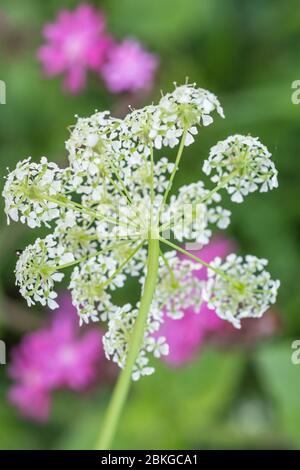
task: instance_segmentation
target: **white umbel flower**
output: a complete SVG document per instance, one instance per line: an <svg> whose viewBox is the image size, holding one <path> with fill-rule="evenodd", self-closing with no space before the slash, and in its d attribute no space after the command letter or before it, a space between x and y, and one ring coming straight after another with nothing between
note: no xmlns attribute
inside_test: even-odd
<svg viewBox="0 0 300 470"><path fill-rule="evenodd" d="M231 196L231 200L238 203L242 202L246 195L259 189L261 193L278 187L277 172L274 163L271 159L271 155L267 148L256 138L249 136L237 135L233 135L211 148L208 159L204 161L203 170L205 174L211 175L211 180L215 183L225 188Z"/></svg>
<svg viewBox="0 0 300 470"><path fill-rule="evenodd" d="M158 278L159 278L155 296L155 300L160 310L165 312L168 316L174 319L179 319L183 317L185 309L193 305L196 312L198 312L201 306L203 285L194 274L195 271L201 269L201 265L195 263L187 259L180 259L175 251L170 251L165 254L166 263L162 258L160 261L159 273Z"/></svg>
<svg viewBox="0 0 300 470"><path fill-rule="evenodd" d="M71 165L74 169L87 171L92 174L98 172L99 168L105 159L107 152L111 152L114 141L118 135L118 131L123 121L111 117L109 111L100 112L96 111L91 117L83 118L76 116L77 120L76 125L71 128L71 133L70 137L66 142L66 148L69 154L69 160Z"/></svg>
<svg viewBox="0 0 300 470"><path fill-rule="evenodd" d="M207 90L195 87L195 85L187 84L177 87L176 85L174 91L163 96L157 106L152 105L139 110L134 111L125 118L125 122L135 140L147 145L151 145L158 150L164 147L168 147L173 148L178 145L184 131L186 131L185 146L191 145L194 141L194 137L198 132L198 126L209 126L213 121L212 113L216 111L221 117L224 117L223 110L216 96Z"/></svg>
<svg viewBox="0 0 300 470"><path fill-rule="evenodd" d="M5 210L9 224L9 219L16 221L20 220L22 223L26 223L30 228L40 227L42 223L49 226L48 222L58 218L60 213L57 203L52 201L53 196L59 195L63 192L62 177L63 172L58 167L55 163L48 162L46 157L42 157L40 163L34 163L28 158L18 163L15 169L6 177L6 181L2 195L5 200Z"/></svg>
<svg viewBox="0 0 300 470"><path fill-rule="evenodd" d="M108 329L103 338L103 344L106 357L119 365L123 369L125 366L131 338L138 313L138 308L133 308L130 304L126 304L122 307L116 308L114 312L109 318ZM153 302L148 317L146 329L144 333L144 339L137 358L134 365L132 373L132 379L137 380L142 376L146 376L152 374L155 369L149 366L149 353L151 353L156 357L168 354L169 350L164 337L155 338L151 335L159 329L162 319L162 313L158 314L155 302ZM158 317L161 319L157 322Z"/></svg>
<svg viewBox="0 0 300 470"><path fill-rule="evenodd" d="M90 256L98 251L99 247L98 241L99 237L98 230L98 224L91 225L89 217L73 209L62 209L54 231L54 237L60 240L60 244L69 252L74 253L74 258L79 259L89 255ZM107 234L107 224L101 224L101 234Z"/></svg>
<svg viewBox="0 0 300 470"><path fill-rule="evenodd" d="M59 307L54 299L57 297L54 287L55 282L60 282L64 276L58 269L68 263L72 263L74 259L73 254L64 250L63 246L59 245L52 235L48 235L45 239L38 238L33 245L29 245L21 254L16 265L16 284L19 286L21 295L26 299L28 306L34 305L37 302L44 306L47 305L52 309Z"/></svg>
<svg viewBox="0 0 300 470"><path fill-rule="evenodd" d="M210 224L215 224L219 229L226 229L230 222L231 212L215 204L220 201L221 197L216 193L211 196L209 191L205 188L202 180L198 182L183 186L180 188L177 196L172 195L169 206L163 211L162 218L163 222L174 235L177 240L181 242L185 240L191 240L202 245L206 245L209 241L212 234Z"/></svg>
<svg viewBox="0 0 300 470"><path fill-rule="evenodd" d="M76 307L80 320L80 324L87 323L90 321L99 321L99 315L102 320L106 320L112 312L114 307L111 301L111 296L108 291L108 287L112 288L112 284L106 284L110 277L117 270L117 263L112 256L98 255L80 263L80 265L75 267L72 274L69 287L71 291L73 305ZM125 277L123 273L113 280L121 287L124 285Z"/></svg>
<svg viewBox="0 0 300 470"><path fill-rule="evenodd" d="M219 272L210 269L208 272L208 281L205 286L204 291L204 298L208 303L208 307L214 310L218 316L232 323L236 328L240 328L240 319L253 317L260 318L270 305L275 303L278 289L280 284L278 280L272 280L270 274L264 269L268 263L266 259L259 259L254 256L249 255L243 258L234 254L230 254L223 263L220 258L216 258L210 265Z"/></svg>
<svg viewBox="0 0 300 470"><path fill-rule="evenodd" d="M125 367L139 310L146 316L147 310L142 304L118 306L114 292L123 287L128 278L135 277L143 284L142 295L147 287L154 291L152 301L146 298L149 309L144 335L139 336L140 351L132 350L136 358L132 372L133 381L154 371L149 361L151 355L157 358L168 353L169 348L165 338L158 335L166 314L174 320L181 318L187 308L192 306L195 312L199 311L204 295L210 307L215 309L218 315L239 327L240 319L249 316L259 317L275 299L279 283L272 280L264 268L267 262L248 256L244 262L233 254L223 263L216 259L208 280L199 280L194 271L207 264L168 240L171 234L180 244L189 241L202 246L210 242L213 226L223 230L230 224L230 212L221 206L220 190L225 187L233 201L241 202L246 194L255 190L266 191L277 186L277 173L268 150L255 138L235 135L213 147L203 168L217 186L208 191L201 180L181 187L177 194L172 194L173 181L185 147L191 145L200 129L211 124L216 115L224 117L223 110L216 96L204 89L188 84L178 86L170 93L163 95L159 102L138 110L131 110L124 119L113 118L108 111L96 112L90 117L78 117L66 145L70 165L63 170L43 157L39 164L27 159L20 163L7 177L3 193L8 221L20 221L32 227L53 226L52 234L28 247L21 253L16 266L16 282L29 306L38 302L51 308L57 308L55 284L63 279L62 269L69 268L71 272L69 287L73 303L77 310L80 324L99 321L107 322L107 331L103 339L105 354L121 367ZM198 265L172 252L159 252L160 244L169 245L199 261ZM164 156L158 159L155 150L178 147L175 163L171 162ZM158 270L147 274L147 267L153 257ZM148 256L147 245L152 248Z"/></svg>

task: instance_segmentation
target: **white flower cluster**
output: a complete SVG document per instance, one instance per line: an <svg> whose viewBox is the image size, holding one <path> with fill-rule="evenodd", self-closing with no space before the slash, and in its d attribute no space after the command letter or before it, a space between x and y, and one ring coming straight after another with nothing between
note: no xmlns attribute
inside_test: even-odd
<svg viewBox="0 0 300 470"><path fill-rule="evenodd" d="M209 191L205 189L202 181L187 185L180 188L177 196L171 195L170 203L162 215L162 220L168 229L172 231L176 239L181 242L185 240L191 240L202 245L208 244L212 234L209 224L214 224L220 229L226 229L230 222L230 211L225 209L216 204L221 200L220 194L214 193L211 197Z"/></svg>
<svg viewBox="0 0 300 470"><path fill-rule="evenodd" d="M32 162L30 158L18 163L15 170L10 173L7 177L3 192L5 200L5 210L8 220L19 221L26 224L31 228L39 227L43 223L48 226L48 222L59 217L60 213L57 203L53 202L50 198L63 192L62 176L63 172L58 167L55 163L49 163L44 156L39 163Z"/></svg>
<svg viewBox="0 0 300 470"><path fill-rule="evenodd" d="M164 314L166 314L175 320L182 318L185 309L191 306L195 307L195 312L199 312L202 299L202 294L203 284L192 273L199 268L195 263L185 259L181 259L177 256L175 251L165 253L166 262L160 257L160 263L157 286L148 317L144 335L143 343L134 366L132 377L135 381L143 375L149 375L154 372L154 368L149 366L149 353L153 354L155 358L168 354L169 348L165 337L159 336L159 329L164 320ZM111 359L115 362L122 368L125 366L129 345L130 339L138 313L139 303L135 309L129 303L124 306L119 308L115 307L108 320L108 329L103 340L104 348L107 358ZM145 277L141 277L139 282L143 283Z"/></svg>
<svg viewBox="0 0 300 470"><path fill-rule="evenodd" d="M259 188L262 192L277 186L277 173L268 151L258 140L251 137L233 136L213 147L203 169L217 186L209 192L200 181L181 187L177 195L168 198L183 149L192 143L200 127L210 125L215 114L224 117L222 108L216 96L206 90L186 84L163 96L158 103L131 112L122 120L111 117L109 112L96 112L88 118L78 118L66 144L70 166L62 170L43 157L39 163L32 162L30 158L23 161L7 177L3 192L8 220L20 221L31 227L52 226L52 234L28 247L21 253L16 266L16 281L29 306L38 302L51 308L57 307L54 283L63 279L62 268L72 268L70 289L81 323L100 320L109 323L104 342L106 355L124 368L139 306L115 305L113 290L123 287L128 277L137 277L143 284L147 269L147 244L150 238L164 239L166 230L170 230L175 239L182 243L187 240L205 245L211 240L213 224L224 230L230 222L230 212L220 205L221 198L219 191L224 187L238 203L247 194ZM165 338L159 337L159 329L166 313L173 319L180 318L187 307L193 305L198 312L205 291L206 299L222 318L228 319L238 326L240 317L260 316L275 299L278 283L271 281L269 275L263 271L264 263L247 256L244 266L239 257L228 257L223 266L216 260L217 274L212 270L207 286L194 275L195 264L180 258L173 251L159 255L158 281L150 310L144 338L133 371L134 380L154 370L149 364L149 352L156 357L169 353ZM179 146L175 165L166 158L154 159L154 149Z"/></svg>
<svg viewBox="0 0 300 470"><path fill-rule="evenodd" d="M63 266L74 261L74 257L72 253L66 252L62 246L58 244L52 235L48 235L45 239L38 238L33 245L30 245L21 253L16 265L16 283L20 288L21 295L26 299L28 306L34 305L37 302L47 306L52 309L58 308L58 305L54 299L58 296L53 289L55 282L60 282L65 275L58 270Z"/></svg>
<svg viewBox="0 0 300 470"><path fill-rule="evenodd" d="M92 254L97 252L98 247L98 240L100 236L99 231L101 227L101 233L106 233L107 226L103 227L103 223L97 221L92 225L90 221L90 217L73 209L61 208L60 218L57 220L54 232L54 237L59 240L61 245L69 252L73 253L75 259L81 259L88 255L92 256Z"/></svg>
<svg viewBox="0 0 300 470"><path fill-rule="evenodd" d="M106 358L111 359L119 365L119 367L124 368L129 348L130 340L138 313L139 303L136 308L132 308L131 304L127 304L122 307L118 308L110 318L108 324L108 329L103 338L103 342ZM149 375L154 372L154 368L149 365L149 359L148 354L152 353L154 357L158 358L169 353L169 349L164 337L161 336L157 337L153 334L158 331L162 319L162 315L153 302L152 306L148 315L147 324L141 348L133 368L132 375L133 380L137 380L144 375Z"/></svg>
<svg viewBox="0 0 300 470"><path fill-rule="evenodd" d="M117 265L114 259L108 256L103 255L99 255L89 259L74 268L72 273L69 287L71 290L73 304L76 308L80 318L80 324L98 321L99 321L99 314L101 319L106 320L109 315L113 311L114 307L111 301L111 296L105 286L106 282L114 271ZM123 275L119 274L114 281L122 288L125 279Z"/></svg>
<svg viewBox="0 0 300 470"><path fill-rule="evenodd" d="M158 278L158 283L155 295L155 299L159 307L160 311L165 311L168 316L174 319L179 319L183 317L185 309L191 306L194 307L195 312L199 312L202 300L203 283L194 275L194 271L201 269L202 266L186 259L179 258L175 251L170 251L165 254L165 261L161 257Z"/></svg>
<svg viewBox="0 0 300 470"><path fill-rule="evenodd" d="M278 187L277 172L274 163L271 159L271 155L267 148L256 138L249 136L237 135L233 135L211 148L208 159L204 161L203 170L207 175L213 174L211 180L215 183L225 188L231 196L231 200L238 203L243 201L244 196L259 189L261 193Z"/></svg>
<svg viewBox="0 0 300 470"><path fill-rule="evenodd" d="M109 111L101 112L96 111L92 116L85 118L81 118L77 117L77 122L72 131L69 139L66 143L66 148L68 152L70 164L76 171L81 170L91 175L96 174L100 171L103 164L105 165L108 159L115 150L115 157L119 158L119 142L117 138L123 121L111 117Z"/></svg>
<svg viewBox="0 0 300 470"><path fill-rule="evenodd" d="M98 321L106 321L115 315L117 308L112 302L111 291L124 286L127 276L136 277L144 267L144 264L147 257L145 250L139 250L136 256L127 262L128 254L133 253L137 246L127 245L108 244L109 252L108 254L101 253L82 262L77 266L73 270L69 287L71 291L73 304L76 308L80 319L80 324Z"/></svg>
<svg viewBox="0 0 300 470"><path fill-rule="evenodd" d="M128 167L123 170L124 178L126 185L131 193L139 194L144 197L147 193L148 195L152 183L151 180L151 176L149 172L149 167L143 165L139 165L134 172L129 170L128 171ZM172 172L174 168L174 164L168 161L167 157L164 157L154 163L153 174L153 186L155 191L158 195L164 193L167 186L169 177ZM161 199L159 197L159 202Z"/></svg>
<svg viewBox="0 0 300 470"><path fill-rule="evenodd" d="M233 324L236 328L240 328L240 320L244 318L255 317L261 317L271 304L275 303L280 282L272 280L269 273L264 269L268 263L266 259L259 259L255 256L247 255L244 260L239 255L231 254L222 262L221 258L217 258L210 264L218 271L209 270L208 275L208 281L205 286L204 291L204 298L208 303L208 307L214 310L223 319L227 320Z"/></svg>
<svg viewBox="0 0 300 470"><path fill-rule="evenodd" d="M175 88L174 91L163 96L157 106L152 105L146 107L141 110L137 110L128 115L125 121L131 133L137 141L145 142L147 144L151 143L156 149L160 149L164 146L173 148L177 146L184 131L186 132L185 145L188 146L194 142L194 137L198 132L197 126L201 125L206 126L210 125L213 121L212 113L216 111L220 116L224 118L223 110L216 96L205 89L196 88L195 84L191 85L186 84Z"/></svg>

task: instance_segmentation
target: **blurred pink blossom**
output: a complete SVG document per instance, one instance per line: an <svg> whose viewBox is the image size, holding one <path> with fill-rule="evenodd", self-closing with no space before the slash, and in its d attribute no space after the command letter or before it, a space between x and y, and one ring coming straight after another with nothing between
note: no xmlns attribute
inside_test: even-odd
<svg viewBox="0 0 300 470"><path fill-rule="evenodd" d="M112 45L108 52L107 59L101 69L101 74L109 90L114 93L127 92L136 92L142 90L149 89L153 83L154 75L158 66L158 60L156 56L146 51L138 41L131 39L127 39L120 43Z"/></svg>
<svg viewBox="0 0 300 470"><path fill-rule="evenodd" d="M102 335L98 328L89 329L80 335L77 315L68 295L64 295L60 302L60 308L53 314L52 321L50 326L27 335L23 338L21 344L15 348L12 354L11 365L9 371L10 375L17 383L10 388L9 395L10 401L16 405L23 415L42 421L47 419L50 411L50 391L62 388L66 388L78 391L82 391L95 382L98 376L100 362L103 358Z"/></svg>
<svg viewBox="0 0 300 470"><path fill-rule="evenodd" d="M192 360L203 344L208 333L229 331L233 328L217 316L212 310L208 309L207 305L204 301L201 306L200 311L196 312L194 308L190 307L184 310L184 317L178 320L174 320L165 315L163 324L159 331L159 336L165 336L169 347L169 356L163 356L163 360L168 364L172 366L180 366ZM207 262L211 261L217 256L223 257L235 249L233 243L226 239L219 237L212 240L210 244L200 250L193 250L192 253ZM197 269L194 274L199 280L207 278L207 269L203 267L199 271L197 263ZM181 258L186 258L191 259L186 256L181 256Z"/></svg>
<svg viewBox="0 0 300 470"><path fill-rule="evenodd" d="M34 420L41 422L47 421L50 412L51 400L50 394L48 390L43 389L35 388L31 386L27 386L22 384L18 384L11 387L9 394L9 399L20 411L23 415Z"/></svg>
<svg viewBox="0 0 300 470"><path fill-rule="evenodd" d="M74 11L60 10L55 22L44 25L43 33L46 43L38 49L37 55L43 67L45 75L52 76L64 74L64 84L65 90L75 94L85 87L87 71L92 70L98 72L103 79L108 89L113 93L130 92L135 92L148 89L152 84L158 64L156 56L146 51L138 41L130 39L117 43L107 31L104 14L91 5L81 3Z"/></svg>
<svg viewBox="0 0 300 470"><path fill-rule="evenodd" d="M47 24L44 28L43 33L47 43L39 48L38 53L38 57L42 64L46 75L52 76L64 73L65 75L64 85L66 90L75 93L81 90L85 84L87 70L98 70L103 62L107 50L111 43L111 39L105 30L105 19L102 13L92 6L85 4L81 4L73 11L63 10L59 12L57 19L54 23Z"/></svg>

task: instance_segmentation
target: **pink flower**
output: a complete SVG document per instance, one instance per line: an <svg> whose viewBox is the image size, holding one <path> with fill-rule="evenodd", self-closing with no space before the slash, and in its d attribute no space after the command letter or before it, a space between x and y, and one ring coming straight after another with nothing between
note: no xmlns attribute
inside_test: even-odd
<svg viewBox="0 0 300 470"><path fill-rule="evenodd" d="M69 296L65 295L60 303L60 308L54 313L50 327L39 330L24 337L20 345L13 350L9 375L18 382L9 390L9 400L19 408L23 415L39 420L47 419L50 409L50 392L59 388L64 388L81 391L94 383L98 376L100 362L104 356L101 342L102 334L98 329L89 329L80 335L76 311L71 303Z"/></svg>
<svg viewBox="0 0 300 470"><path fill-rule="evenodd" d="M127 92L135 92L147 89L151 87L158 64L156 56L144 50L140 43L132 39L126 39L122 43L113 45L108 52L107 60L102 67L100 71L108 89L112 92L116 93Z"/></svg>
<svg viewBox="0 0 300 470"><path fill-rule="evenodd" d="M9 399L21 412L25 416L40 422L44 422L47 421L50 412L50 408L51 400L49 392L46 390L31 388L21 384L12 386L8 394Z"/></svg>
<svg viewBox="0 0 300 470"><path fill-rule="evenodd" d="M165 336L169 347L169 356L163 356L163 360L168 364L172 366L180 366L192 360L201 347L206 336L209 333L227 330L231 328L212 311L207 306L203 301L199 313L192 307L185 309L183 318L179 320L174 320L165 315L163 324L159 331L159 336ZM223 238L219 237L212 240L212 242L201 250L193 251L192 253L207 262L211 261L217 256L223 257L232 251L233 247L231 242ZM207 268L194 270L194 274L199 280L207 278ZM191 259L186 256L181 257Z"/></svg>
<svg viewBox="0 0 300 470"><path fill-rule="evenodd" d="M47 43L38 49L38 57L42 64L46 75L52 76L65 73L65 79L64 83L65 89L75 94L84 87L85 83L87 70L98 70L104 60L108 48L111 42L110 38L105 31L105 22L104 15L93 7L85 4L81 4L74 11L62 10L58 15L57 20L53 23L48 24L44 27L43 34Z"/></svg>

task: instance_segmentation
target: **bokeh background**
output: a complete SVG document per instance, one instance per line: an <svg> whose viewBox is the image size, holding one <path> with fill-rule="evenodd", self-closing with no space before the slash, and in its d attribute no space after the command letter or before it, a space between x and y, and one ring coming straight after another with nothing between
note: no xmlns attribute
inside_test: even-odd
<svg viewBox="0 0 300 470"><path fill-rule="evenodd" d="M35 53L42 42L41 30L44 24L53 20L62 7L74 8L79 1L41 0L2 0L0 8L0 78L7 83L7 105L0 105L0 172L2 176L20 160L29 155L38 160L43 155L63 165L66 161L64 142L68 136L67 127L74 122L74 114L89 115L96 109L109 109L121 116L129 103L142 106L160 96L160 90L171 91L173 81L184 82L186 77L217 94L225 110L226 120L217 119L213 125L202 131L196 143L187 149L177 185L201 178L201 164L211 145L233 133L250 133L261 138L271 151L279 172L279 189L263 195L253 194L241 205L227 203L233 214L229 234L237 242L240 253L250 253L270 259L269 269L274 277L282 281L277 307L266 314L271 321L259 324L248 333L234 335L225 343L217 338L203 346L194 360L179 369L157 364L157 373L133 386L115 443L115 448L177 449L246 448L300 448L300 366L291 364L292 342L300 337L299 241L300 221L300 107L291 103L291 83L300 77L300 12L297 0L225 0L113 0L88 2L105 11L109 28L117 38L135 37L159 57L160 65L151 91L132 97L110 94L98 79L91 76L84 91L75 97L62 92L61 78L45 79ZM114 380L114 373L82 395L63 390L56 393L50 419L42 425L23 418L6 397L11 381L8 374L10 352L26 333L41 327L47 321L48 311L28 308L15 289L13 273L17 251L44 231L30 231L19 223L7 227L1 200L0 260L0 338L7 343L7 366L0 365L0 449L73 449L91 448L101 428L102 417ZM125 299L132 295L132 285L124 294Z"/></svg>

